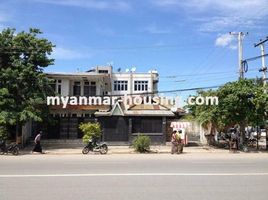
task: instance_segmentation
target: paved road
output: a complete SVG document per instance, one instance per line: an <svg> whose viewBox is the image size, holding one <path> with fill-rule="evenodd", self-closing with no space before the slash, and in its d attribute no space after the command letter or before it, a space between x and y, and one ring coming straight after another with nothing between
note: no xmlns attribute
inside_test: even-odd
<svg viewBox="0 0 268 200"><path fill-rule="evenodd" d="M200 154L169 155L165 154L151 155L72 155L68 156L44 155L30 155L14 157L12 156L0 156L0 200L29 200L36 199L43 200L47 199L56 200L82 200L86 199L97 200L101 199L130 200L148 199L149 200L167 199L171 200L186 199L200 200L221 199L246 199L255 200L268 199L268 191L267 187L268 179L268 154L264 153L260 154Z"/></svg>

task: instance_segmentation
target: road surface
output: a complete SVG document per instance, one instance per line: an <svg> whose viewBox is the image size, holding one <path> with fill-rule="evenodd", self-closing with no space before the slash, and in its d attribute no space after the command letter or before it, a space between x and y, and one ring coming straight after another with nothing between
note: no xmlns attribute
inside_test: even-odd
<svg viewBox="0 0 268 200"><path fill-rule="evenodd" d="M41 200L82 200L86 199L95 200L103 199L126 200L161 200L165 199L174 200L182 199L203 200L212 200L229 199L236 200L241 199L268 200L268 153L248 154L241 153L239 154L209 154L197 153L195 154L172 155L166 154L126 155L63 155L65 156L48 155L0 156L0 200L32 200L36 199Z"/></svg>

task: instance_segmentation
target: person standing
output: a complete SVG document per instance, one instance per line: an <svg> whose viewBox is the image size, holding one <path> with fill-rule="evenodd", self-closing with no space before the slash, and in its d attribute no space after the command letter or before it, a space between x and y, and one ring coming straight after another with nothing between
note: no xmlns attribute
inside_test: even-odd
<svg viewBox="0 0 268 200"><path fill-rule="evenodd" d="M35 144L34 148L32 152L44 153L42 152L41 141L42 131L39 131L39 132L36 136L34 140Z"/></svg>
<svg viewBox="0 0 268 200"><path fill-rule="evenodd" d="M177 134L179 135L177 135L178 143L178 153L182 153L183 152L184 142L184 138L185 138L183 133L182 130L179 130Z"/></svg>
<svg viewBox="0 0 268 200"><path fill-rule="evenodd" d="M230 151L231 152L235 153L238 149L238 134L236 129L234 128L235 129L231 129L230 140L230 145L229 143Z"/></svg>

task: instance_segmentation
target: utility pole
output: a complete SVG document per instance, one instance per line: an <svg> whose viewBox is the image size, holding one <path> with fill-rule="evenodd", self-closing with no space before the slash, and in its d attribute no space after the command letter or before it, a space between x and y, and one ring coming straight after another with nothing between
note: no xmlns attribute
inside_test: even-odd
<svg viewBox="0 0 268 200"><path fill-rule="evenodd" d="M255 44L254 43L254 47L260 46L261 50L262 66L262 68L258 71L263 72L263 75L262 80L263 78L264 93L267 93L267 91L265 87L266 85L266 80L267 80L266 76L267 68L265 64L265 42L267 42L268 40L268 35L265 40L260 39L260 42ZM268 128L266 126L266 122L267 124L266 120L264 123L266 130L266 150L268 150ZM267 115L267 112L265 112L265 115ZM258 134L257 135L258 137Z"/></svg>
<svg viewBox="0 0 268 200"><path fill-rule="evenodd" d="M267 68L265 64L265 42L267 42L268 41L268 37L265 38L267 39L262 40L261 38L260 41L261 42L254 44L254 47L260 46L261 50L262 66L262 67L259 71L263 73L263 83L264 87L265 87L267 83L266 82L267 78L266 77ZM265 91L266 93L266 90Z"/></svg>
<svg viewBox="0 0 268 200"><path fill-rule="evenodd" d="M239 79L244 79L244 73L245 73L243 65L243 40L244 36L248 34L248 31L247 33L239 32L231 32L228 34L237 36L238 42L238 62L239 70L238 68L239 75Z"/></svg>

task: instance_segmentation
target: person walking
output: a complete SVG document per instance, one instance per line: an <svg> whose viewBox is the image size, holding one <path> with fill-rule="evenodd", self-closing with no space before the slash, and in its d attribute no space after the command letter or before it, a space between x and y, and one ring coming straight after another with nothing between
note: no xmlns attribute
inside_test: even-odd
<svg viewBox="0 0 268 200"><path fill-rule="evenodd" d="M177 131L173 131L172 133L171 140L171 146L172 144L171 150L171 154L178 153L178 147L179 141L178 140Z"/></svg>
<svg viewBox="0 0 268 200"><path fill-rule="evenodd" d="M41 142L42 131L39 131L39 132L36 136L34 140L35 144L34 149L33 148L32 152L43 153L42 151Z"/></svg>

